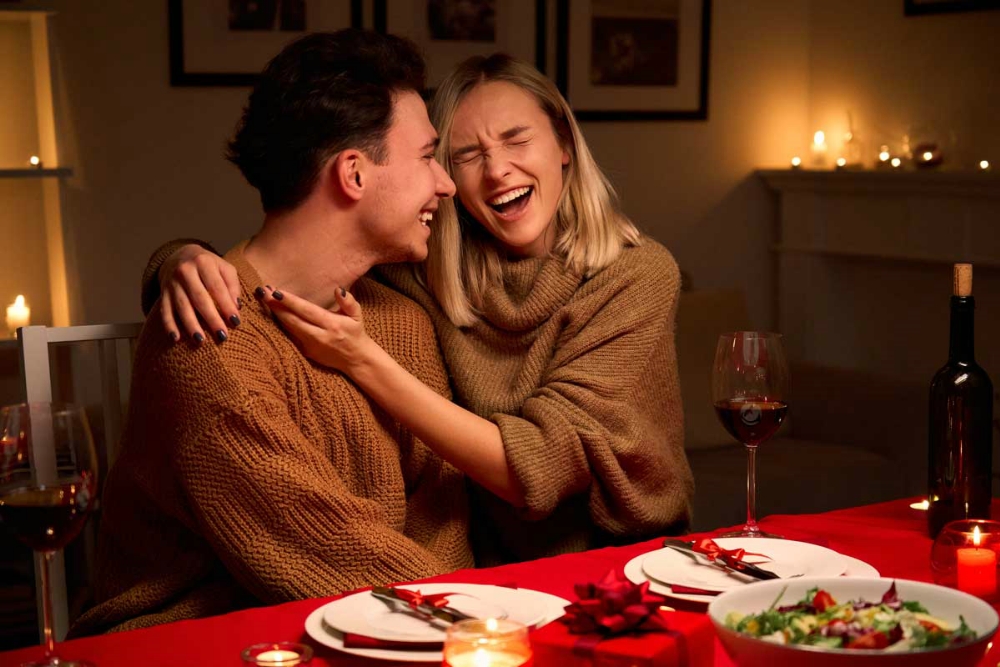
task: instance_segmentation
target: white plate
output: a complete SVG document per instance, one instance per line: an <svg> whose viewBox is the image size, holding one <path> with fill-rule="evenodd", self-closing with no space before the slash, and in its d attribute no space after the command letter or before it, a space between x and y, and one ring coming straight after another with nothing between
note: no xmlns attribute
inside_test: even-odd
<svg viewBox="0 0 1000 667"><path fill-rule="evenodd" d="M309 615L305 624L306 633L317 643L345 653L374 659L416 662L441 663L443 659L441 651L405 651L386 649L365 649L344 647L343 634L325 625L324 618L327 608L349 598L341 598L318 608ZM564 608L571 602L557 596L529 589L502 589L517 594L519 600L517 608L540 605L544 608L544 615L534 626L540 627L559 618L564 615ZM417 588L426 594L438 591L457 591L457 587L498 588L502 587L474 585L470 584L425 584L418 586L407 586L407 588ZM371 597L369 593L363 593Z"/></svg>
<svg viewBox="0 0 1000 667"><path fill-rule="evenodd" d="M716 542L720 547L731 550L742 548L747 550L744 561L762 566L783 578L803 576L816 577L829 577L843 574L848 564L842 555L824 547L799 541L765 538L717 538ZM744 585L753 578L744 575L731 573L704 560L697 562L688 555L669 548L665 548L649 554L642 564L644 575L661 583L682 585L710 591L720 592ZM764 557L751 555L751 552L763 554Z"/></svg>
<svg viewBox="0 0 1000 667"><path fill-rule="evenodd" d="M651 579L644 574L642 564L644 559L651 554L647 553L634 558L625 565L624 572L626 576L631 582L639 584L649 581L650 585L649 591L657 594L676 599L707 604L713 600L717 595L688 594L674 593L670 587ZM872 578L878 578L880 574L877 569L862 560L841 554L847 563L847 568L842 576L849 577Z"/></svg>

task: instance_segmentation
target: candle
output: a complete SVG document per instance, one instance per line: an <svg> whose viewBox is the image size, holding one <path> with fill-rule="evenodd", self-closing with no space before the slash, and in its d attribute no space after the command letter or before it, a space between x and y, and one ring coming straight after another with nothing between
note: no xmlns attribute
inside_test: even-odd
<svg viewBox="0 0 1000 667"><path fill-rule="evenodd" d="M17 295L14 303L7 307L6 316L6 322L9 333L13 336L16 335L17 328L30 325L30 308L26 305L25 300L23 295Z"/></svg>
<svg viewBox="0 0 1000 667"><path fill-rule="evenodd" d="M464 654L450 656L445 663L448 667L520 667L528 662L530 656L519 654L480 648Z"/></svg>
<svg viewBox="0 0 1000 667"><path fill-rule="evenodd" d="M836 161L836 166L838 169L842 169L846 167L847 163L847 159L843 157L839 157Z"/></svg>
<svg viewBox="0 0 1000 667"><path fill-rule="evenodd" d="M979 163L979 168L983 171L989 171L991 167L989 161L987 160L981 160Z"/></svg>
<svg viewBox="0 0 1000 667"><path fill-rule="evenodd" d="M972 537L973 546L957 549L957 589L981 597L992 597L996 594L997 586L997 555L991 548L980 548L981 536L979 526L975 526Z"/></svg>
<svg viewBox="0 0 1000 667"><path fill-rule="evenodd" d="M468 620L455 623L447 629L443 650L444 667L522 667L530 664L532 655L526 626L513 621L489 618L485 620Z"/></svg>
<svg viewBox="0 0 1000 667"><path fill-rule="evenodd" d="M910 504L910 508L921 511L927 511L929 508L929 500L926 499L921 501Z"/></svg>
<svg viewBox="0 0 1000 667"><path fill-rule="evenodd" d="M794 156L791 160L791 166L793 169L797 169L801 167L801 158L797 156Z"/></svg>
<svg viewBox="0 0 1000 667"><path fill-rule="evenodd" d="M897 157L893 157L895 158L892 158L890 163L892 167L892 168L896 169L900 167L901 165L901 159Z"/></svg>
<svg viewBox="0 0 1000 667"><path fill-rule="evenodd" d="M40 169L43 167L42 161L38 156L32 155L29 159L29 164L33 167Z"/></svg>
<svg viewBox="0 0 1000 667"><path fill-rule="evenodd" d="M307 664L312 658L312 649L306 645L289 642L279 642L277 643L259 644L249 647L242 652L242 658L245 664L257 667L293 667Z"/></svg>
<svg viewBox="0 0 1000 667"><path fill-rule="evenodd" d="M825 133L822 131L816 131L814 134L814 138L811 149L814 164L818 167L824 167L826 163L826 159L827 145L825 141Z"/></svg>

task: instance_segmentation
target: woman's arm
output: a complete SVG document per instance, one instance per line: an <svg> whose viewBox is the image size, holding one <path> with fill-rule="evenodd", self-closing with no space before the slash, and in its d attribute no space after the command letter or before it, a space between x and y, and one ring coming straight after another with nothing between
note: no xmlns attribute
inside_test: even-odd
<svg viewBox="0 0 1000 667"><path fill-rule="evenodd" d="M300 345L308 357L324 365L344 372L367 394L436 453L485 488L516 507L524 506L523 492L508 468L503 442L497 425L453 403L428 387L402 367L365 333L360 306L350 293L339 291L337 297L340 313L333 313L287 292L265 290L263 297L266 304Z"/></svg>

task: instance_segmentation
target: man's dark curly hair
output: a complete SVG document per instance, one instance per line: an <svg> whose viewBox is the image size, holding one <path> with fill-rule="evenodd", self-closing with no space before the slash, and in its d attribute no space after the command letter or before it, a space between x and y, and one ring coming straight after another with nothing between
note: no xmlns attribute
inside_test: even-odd
<svg viewBox="0 0 1000 667"><path fill-rule="evenodd" d="M415 46L404 38L349 28L335 33L314 33L289 44L267 65L249 98L233 139L229 142L226 157L238 167L248 182L259 191L265 212L290 209L300 204L313 189L321 167L328 159L347 148L358 148L379 165L387 159L385 139L392 120L394 94L406 91L422 92L425 84L425 63Z"/></svg>

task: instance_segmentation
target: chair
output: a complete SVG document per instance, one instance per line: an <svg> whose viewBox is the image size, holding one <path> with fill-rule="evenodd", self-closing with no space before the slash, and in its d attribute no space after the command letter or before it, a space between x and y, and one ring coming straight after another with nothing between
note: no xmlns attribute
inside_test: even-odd
<svg viewBox="0 0 1000 667"><path fill-rule="evenodd" d="M50 352L72 345L94 342L98 350L97 360L100 380L99 423L92 423L101 472L106 472L116 457L130 381L131 365L135 344L142 327L140 323L61 327L31 326L18 329L18 344L25 401L30 402L46 402L62 398L53 396L53 366L50 362ZM69 622L69 603L65 561L61 551L52 562L51 582L54 633L57 640L65 639ZM36 600L40 636L43 627L40 576L41 558L35 555ZM90 532L85 535L84 558L87 573L92 571L94 532L90 521ZM73 396L77 395L76 376L86 373L72 373ZM75 371L80 363L70 363ZM73 402L85 402L74 397Z"/></svg>

